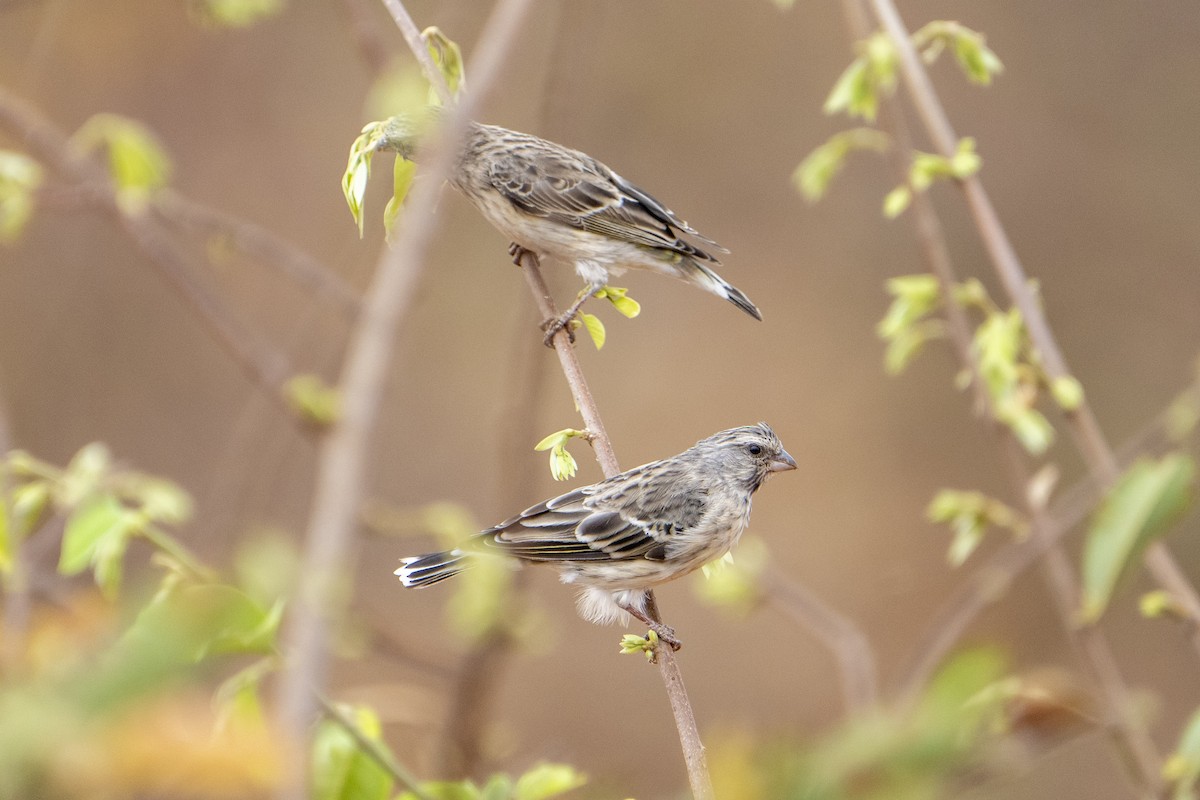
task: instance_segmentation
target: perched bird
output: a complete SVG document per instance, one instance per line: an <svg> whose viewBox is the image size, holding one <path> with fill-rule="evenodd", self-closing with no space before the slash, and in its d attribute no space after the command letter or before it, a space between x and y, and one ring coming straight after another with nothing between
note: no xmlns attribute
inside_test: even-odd
<svg viewBox="0 0 1200 800"><path fill-rule="evenodd" d="M547 337L566 324L586 299L628 268L646 269L683 280L727 300L760 321L761 311L740 291L710 268L721 264L715 256L681 238L684 233L723 252L729 252L695 230L665 205L591 156L535 136L490 125L471 123L449 179L497 229L512 240L518 265L521 248L571 264L587 285L577 302L556 323ZM417 131L421 129L409 116L399 116L390 121L377 149L392 149L409 159L417 149Z"/></svg>
<svg viewBox="0 0 1200 800"><path fill-rule="evenodd" d="M653 628L666 643L679 647L672 630L650 618L646 611L646 590L691 572L729 552L749 522L752 495L772 473L796 468L796 463L769 426L764 423L718 432L674 457L650 463L537 504L496 526L475 534L462 548L402 559L402 565L395 573L407 588L431 585L459 573L476 554L497 553L526 562L548 562L559 568L561 582L583 587L577 601L580 615L594 623L628 622L628 613Z"/></svg>

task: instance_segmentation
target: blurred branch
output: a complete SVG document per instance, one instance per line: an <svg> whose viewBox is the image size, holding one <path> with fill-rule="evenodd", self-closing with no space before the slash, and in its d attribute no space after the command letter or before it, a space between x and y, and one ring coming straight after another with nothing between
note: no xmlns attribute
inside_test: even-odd
<svg viewBox="0 0 1200 800"><path fill-rule="evenodd" d="M418 62L425 77L435 89L443 105L448 106L453 100L449 87L442 72L435 64L420 31L400 0L382 0L383 4L391 14L406 41L407 45Z"/></svg>
<svg viewBox="0 0 1200 800"><path fill-rule="evenodd" d="M328 301L337 306L347 317L352 316L358 311L360 300L356 291L337 273L301 249L266 228L190 199L170 189L163 189L155 195L154 210L167 221L202 235L226 237L235 249L247 256L276 269L298 286L312 291L315 299Z"/></svg>
<svg viewBox="0 0 1200 800"><path fill-rule="evenodd" d="M977 174L958 181L984 245L1009 296L1018 309L1050 381L1071 375L1037 296L1030 288L1029 279ZM957 149L958 139L892 0L870 0L876 16L895 45L900 58L901 71L916 109L937 149L944 156L952 156ZM1118 461L1085 397L1076 410L1063 412L1077 447L1092 474L1103 487L1113 486L1120 474ZM1192 626L1192 644L1200 653L1200 597L1162 541L1155 541L1145 551L1144 562L1156 581L1185 609Z"/></svg>
<svg viewBox="0 0 1200 800"><path fill-rule="evenodd" d="M937 278L945 303L951 340L963 366L971 372L977 411L982 412L999 442L1010 477L1023 501L1033 529L1032 539L1039 545L1046 579L1064 625L1105 694L1108 717L1107 730L1131 778L1140 791L1153 795L1159 789L1161 760L1144 725L1133 716L1129 691L1118 669L1106 636L1095 626L1080 628L1075 625L1075 607L1079 592L1069 558L1057 541L1054 528L1044 508L1030 501L1027 490L1032 478L1020 447L1010 433L995 421L971 348L972 336L964 311L953 298L956 277L937 215L926 193L917 192L913 199L914 223L925 261ZM931 101L941 116L937 122L948 124L926 75L890 0L869 0L899 51L906 80L919 108ZM898 103L886 98L884 122L894 137L893 168L903 175L907 173L907 155L914 149ZM870 35L860 8L846 9L856 40ZM950 153L958 145L955 137L943 140L931 129L941 148L948 140ZM1039 318L1040 326L1047 328L1044 316ZM989 584L983 590L994 590L996 584ZM1035 304L1031 293L1026 299Z"/></svg>
<svg viewBox="0 0 1200 800"><path fill-rule="evenodd" d="M898 688L902 698L914 700L942 660L954 646L979 614L1006 594L1012 583L1044 553L1047 547L1058 542L1085 519L1104 494L1091 477L1085 477L1060 494L1050 508L1044 536L1011 542L989 558L987 563L977 568L943 603L940 610L933 615L924 635L914 645L907 665L899 670ZM1149 424L1122 445L1118 454L1119 464L1124 468L1137 458L1162 448L1170 440L1171 406L1168 406ZM1189 385L1179 397L1200 404L1200 379Z"/></svg>
<svg viewBox="0 0 1200 800"><path fill-rule="evenodd" d="M714 796L703 745L674 651L669 647L658 647L656 659L674 716L693 796L697 800L710 800ZM620 469L608 435L571 343L566 327L557 330L552 341L565 377L589 434L595 455L606 477L618 474ZM522 248L519 261L543 319L556 319L559 314L542 276L537 255ZM647 612L651 618L661 622L654 592L647 590Z"/></svg>
<svg viewBox="0 0 1200 800"><path fill-rule="evenodd" d="M350 341L340 383L344 412L322 442L297 596L286 626L286 651L292 661L279 689L279 729L292 732L301 743L315 710L309 687L325 686L329 660L327 622L337 600L336 583L343 575L365 485L366 459L378 415L397 328L411 306L425 266L425 254L438 221L433 209L441 186L452 166L457 144L474 109L488 93L531 5L531 0L498 0L481 36L475 61L474 90L445 115L424 172L424 179L414 187L393 248L385 248ZM305 746L291 751L290 783L281 796L298 800L305 797Z"/></svg>
<svg viewBox="0 0 1200 800"><path fill-rule="evenodd" d="M496 600L504 606L493 614L494 624L488 632L474 642L463 658L452 688L437 760L437 774L446 777L474 777L484 756L482 742L501 674L519 640L515 632L526 615L525 601L530 571L518 570L512 574L509 591ZM547 371L541 341L528 335L526 320L521 316L511 335L511 356L506 390L500 394L504 400L496 416L496 430L501 431L495 474L499 482L497 494L504 509L523 507L534 482L538 459L513 459L512 454L526 449L539 438L536 425Z"/></svg>
<svg viewBox="0 0 1200 800"><path fill-rule="evenodd" d="M254 334L206 287L197 282L187 258L161 224L146 212L131 212L122 208L104 170L92 160L79 156L65 135L30 106L0 87L0 126L13 132L39 160L79 185L84 196L91 198L146 255L177 293L197 314L213 336L251 380L287 409L281 387L291 372L287 360Z"/></svg>
<svg viewBox="0 0 1200 800"><path fill-rule="evenodd" d="M351 30L357 43L358 48L372 75L377 78L387 69L393 59L393 54L390 47L372 18L370 9L374 6L366 0L343 0L343 5L348 16Z"/></svg>
<svg viewBox="0 0 1200 800"><path fill-rule="evenodd" d="M828 605L805 586L790 578L777 569L768 568L761 577L760 586L767 600L780 611L808 630L832 652L840 668L845 703L848 715L860 714L874 708L878 701L877 663L873 649L867 637L857 625Z"/></svg>
<svg viewBox="0 0 1200 800"><path fill-rule="evenodd" d="M348 718L334 705L325 698L318 695L317 700L324 715L346 731L355 741L361 751L365 753L391 776L394 781L402 786L420 800L434 800L431 796L424 791L419 782L404 769L387 750L376 741L365 735L354 722Z"/></svg>

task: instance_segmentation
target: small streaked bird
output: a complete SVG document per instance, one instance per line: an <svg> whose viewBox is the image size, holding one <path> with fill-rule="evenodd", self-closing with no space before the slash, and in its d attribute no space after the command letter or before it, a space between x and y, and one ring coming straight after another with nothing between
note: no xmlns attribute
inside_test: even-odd
<svg viewBox="0 0 1200 800"><path fill-rule="evenodd" d="M522 562L549 563L559 568L561 582L582 587L577 601L580 615L598 624L628 621L628 613L647 625L675 649L680 645L672 630L650 618L646 611L646 590L689 573L729 552L749 522L752 495L772 473L796 468L796 463L769 426L762 423L718 432L676 456L637 467L600 482L574 490L528 508L505 522L474 535L461 548L402 559L402 565L395 573L406 587L428 586L460 573L477 554L501 554Z"/></svg>
<svg viewBox="0 0 1200 800"><path fill-rule="evenodd" d="M546 339L573 317L585 299L630 268L645 269L682 280L729 301L759 321L762 314L746 295L711 269L721 263L711 253L681 238L685 234L722 252L729 252L698 232L665 205L591 156L541 138L496 126L471 123L448 181L466 196L491 224L514 242L511 251L519 265L521 249L572 264L587 286L578 301L553 324ZM411 117L399 116L390 121L378 149L392 149L409 159L417 149L417 127Z"/></svg>

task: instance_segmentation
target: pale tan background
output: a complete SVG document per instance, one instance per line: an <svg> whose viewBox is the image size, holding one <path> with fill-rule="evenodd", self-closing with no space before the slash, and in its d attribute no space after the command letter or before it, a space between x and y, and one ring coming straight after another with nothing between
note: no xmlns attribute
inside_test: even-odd
<svg viewBox="0 0 1200 800"><path fill-rule="evenodd" d="M945 532L923 521L923 508L939 486L978 487L1010 496L990 440L953 386L951 355L936 347L900 379L885 378L874 326L886 307L885 278L921 270L907 221L884 222L878 208L892 178L875 157L856 159L823 203L808 207L790 187L789 173L811 148L847 124L819 113L826 92L851 57L837 3L803 3L783 14L765 0L543 1L487 110L486 120L528 130L588 151L651 191L732 251L722 272L763 308L763 324L696 290L645 274L625 280L646 311L633 323L602 310L611 339L602 354L579 349L623 465L673 454L717 429L766 419L801 465L759 494L752 530L768 539L777 564L865 627L888 680L957 577L944 566ZM968 3L902 2L910 28L941 16L983 30L1008 69L989 91L970 86L946 63L934 73L960 133L978 137L986 183L1028 269L1037 277L1066 354L1114 442L1138 430L1187 379L1200 332L1198 255L1200 6L1186 2ZM245 32L209 32L189 24L181 1L32 1L0 4L0 83L31 100L68 130L100 110L132 115L157 130L173 156L180 191L276 230L364 287L379 252L382 192L370 196L366 239L360 242L337 186L349 144L362 125L369 78L339 3L295 0L281 17ZM140 255L102 219L40 214L19 247L0 250L0 389L17 445L59 463L88 441L103 440L128 463L180 480L199 501L187 541L218 562L250 531L271 526L298 536L306 519L315 448L251 387ZM500 238L459 197L447 195L428 277L400 342L371 462L371 495L399 507L452 499L490 523L555 491L541 455L505 436L517 336L536 336L534 308ZM684 777L659 678L638 660L615 655L618 633L577 620L567 591L540 571L533 580L555 647L518 658L505 669L496 718L499 766L518 770L537 757L568 761L627 796L668 797ZM681 585L659 595L687 645L682 661L702 727L817 735L841 713L832 659L805 633L769 610L738 622L712 612ZM346 325L269 271L237 264L210 273L232 305L289 354L296 368L334 376ZM1139 622L1128 594L1107 622L1132 683L1166 690L1155 731L1164 750L1200 696L1196 667L1179 630ZM390 573L405 544L371 539L361 548L355 580L361 608L396 635L449 665L460 647L440 626L445 592L402 593ZM970 641L998 640L1021 668L1074 663L1035 572L972 629ZM1098 734L1059 749L998 790L1001 797L1122 798L1126 793ZM439 681L380 658L342 668L343 685L365 697L392 683L437 708ZM438 24L470 53L485 16L483 2L412 3L419 24ZM987 264L954 191L935 191L960 270L990 280ZM578 423L549 351L537 351L548 367L537 413L537 435ZM388 725L392 745L424 775L431 730L429 721ZM1200 579L1194 521L1172 542L1186 569ZM505 503L502 475L529 469L537 480ZM560 300L573 296L577 279L551 267ZM1051 453L1073 477L1079 464L1066 445ZM403 47L381 9L372 8L386 38ZM599 473L582 457L582 480Z"/></svg>

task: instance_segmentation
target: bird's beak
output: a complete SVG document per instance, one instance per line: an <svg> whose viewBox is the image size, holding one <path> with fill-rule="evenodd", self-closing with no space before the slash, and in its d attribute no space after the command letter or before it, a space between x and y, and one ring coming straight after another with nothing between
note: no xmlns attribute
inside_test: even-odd
<svg viewBox="0 0 1200 800"><path fill-rule="evenodd" d="M793 457L784 450L781 450L778 456L771 460L768 469L772 472L777 472L797 469L797 464Z"/></svg>

